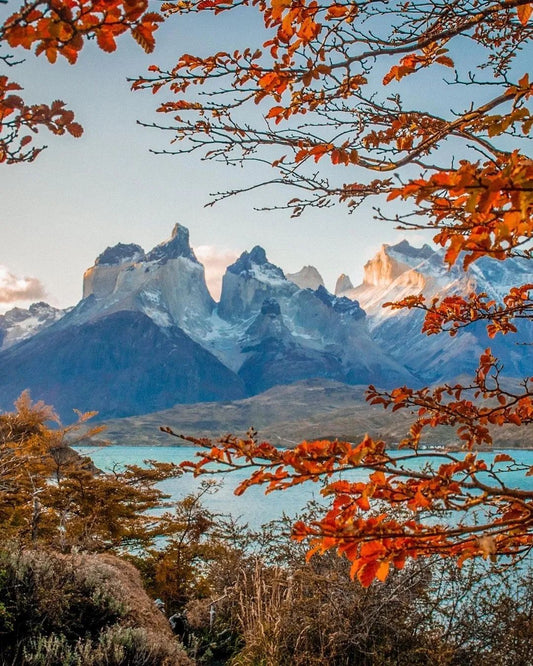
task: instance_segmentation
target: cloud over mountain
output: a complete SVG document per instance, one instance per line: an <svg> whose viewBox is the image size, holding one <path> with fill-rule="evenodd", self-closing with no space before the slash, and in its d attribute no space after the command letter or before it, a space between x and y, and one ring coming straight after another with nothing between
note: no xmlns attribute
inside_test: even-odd
<svg viewBox="0 0 533 666"><path fill-rule="evenodd" d="M41 282L35 277L27 276L19 277L12 273L6 266L0 265L0 307L4 304L10 304L19 301L41 299L45 294L45 290Z"/></svg>
<svg viewBox="0 0 533 666"><path fill-rule="evenodd" d="M194 251L199 261L204 265L206 284L212 296L217 300L220 296L221 291L222 279L227 267L238 259L239 253L233 250L220 248L210 245L202 245L194 248Z"/></svg>

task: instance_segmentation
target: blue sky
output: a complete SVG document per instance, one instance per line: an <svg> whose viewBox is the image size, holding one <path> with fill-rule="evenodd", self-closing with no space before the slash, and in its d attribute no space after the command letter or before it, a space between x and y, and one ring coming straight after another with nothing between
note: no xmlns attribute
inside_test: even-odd
<svg viewBox="0 0 533 666"><path fill-rule="evenodd" d="M356 284L361 277L362 267L383 242L395 243L406 235L385 224L374 221L370 204L350 215L341 207L309 212L292 221L288 212L256 212L253 207L287 200L287 191L265 189L231 199L205 209L210 193L261 178L261 172L202 162L195 156L157 156L148 150L168 147L166 134L138 126L137 119L149 121L156 119L157 100L148 92L132 93L126 78L145 73L149 64L174 64L181 52L208 53L218 49L245 47L258 26L246 15L236 22L232 16L181 18L169 21L157 33L156 51L148 56L128 37L121 38L117 52L107 55L88 43L74 67L62 61L52 66L43 58L24 52L25 62L9 71L11 78L23 85L26 101L47 103L58 97L74 110L85 131L83 138L52 137L43 132L37 137L49 146L33 164L2 166L1 190L3 221L0 249L0 312L12 306L19 291L1 288L29 277L42 283L41 297L58 306L74 305L81 297L82 273L105 247L121 242L137 243L148 249L167 238L176 221L189 227L192 247L202 246L201 255L218 265L258 243L264 247L270 260L291 273L308 264L316 266L331 290L340 272L348 273ZM422 238L410 234L411 243L420 243ZM38 291L30 289L32 301Z"/></svg>

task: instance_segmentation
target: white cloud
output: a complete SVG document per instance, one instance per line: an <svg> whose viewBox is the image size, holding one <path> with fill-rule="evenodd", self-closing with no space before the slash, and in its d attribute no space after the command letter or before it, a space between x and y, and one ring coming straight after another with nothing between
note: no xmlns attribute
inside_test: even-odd
<svg viewBox="0 0 533 666"><path fill-rule="evenodd" d="M232 264L238 257L240 253L233 250L219 248L209 245L204 245L194 248L195 254L200 262L204 265L207 287L215 300L219 299L221 290L222 278L228 265Z"/></svg>
<svg viewBox="0 0 533 666"><path fill-rule="evenodd" d="M7 267L0 265L0 307L5 304L13 304L19 301L34 301L43 298L46 292L41 282L36 277L18 277L11 272Z"/></svg>

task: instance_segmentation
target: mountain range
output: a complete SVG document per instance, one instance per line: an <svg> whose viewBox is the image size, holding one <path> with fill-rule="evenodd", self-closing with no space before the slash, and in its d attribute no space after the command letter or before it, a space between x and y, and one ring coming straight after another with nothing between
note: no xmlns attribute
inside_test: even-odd
<svg viewBox="0 0 533 666"><path fill-rule="evenodd" d="M487 346L493 346L511 377L533 374L530 348L518 343L533 342L533 325L525 321L514 340L488 340L483 326L472 326L453 338L443 335L428 337L421 334L421 312L384 310L382 303L413 293L423 293L428 297L481 290L500 300L510 286L530 281L527 262L516 259L500 262L482 258L465 273L459 268L446 269L441 254L427 245L416 249L405 241L393 246L386 245L365 265L363 283L355 288L346 274L339 277L334 295L327 291L318 270L308 265L296 274L285 274L281 268L269 262L264 249L258 246L242 254L224 275L220 300L216 303L207 289L203 268L190 246L188 229L179 224L174 227L171 238L147 252L135 244L119 244L103 251L83 276L83 298L75 307L60 311L40 302L27 309L15 308L0 317L0 409L9 409L22 390L29 388L33 398L52 403L65 423L74 420L73 409L98 412L101 419L147 414L182 404L203 402L218 403L246 399L278 386L311 380L357 386L371 383L385 388L405 384L416 386L452 379L474 370L479 353Z"/></svg>

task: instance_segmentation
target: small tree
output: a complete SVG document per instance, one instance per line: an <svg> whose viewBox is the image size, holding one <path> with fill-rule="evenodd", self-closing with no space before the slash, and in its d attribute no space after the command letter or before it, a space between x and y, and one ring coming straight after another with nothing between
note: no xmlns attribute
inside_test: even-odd
<svg viewBox="0 0 533 666"><path fill-rule="evenodd" d="M295 187L297 195L284 204L297 217L309 206L326 207L338 202L353 210L367 198L380 195L395 203L392 212L378 210L378 218L395 221L403 229L433 229L435 242L444 248L448 266L460 261L465 269L480 258L532 257L533 160L527 151L533 122L531 103L533 88L520 56L531 48L533 4L526 0L466 2L364 2L300 0L203 0L196 2L164 4L168 14L242 12L244 6L261 14L265 29L263 42L202 57L184 53L173 68L151 67L151 75L137 79L134 88L166 89L174 96L158 109L172 120L164 129L175 133L176 153L201 152L202 156L232 164L256 161L270 165L278 174L264 183ZM303 442L292 451L281 451L254 438L227 437L216 443L194 440L207 450L189 467L201 474L210 463L228 468L257 468L236 492L254 484L266 484L269 491L324 478L323 494L332 500L322 519L294 525L295 538L312 538L312 552L335 549L352 561L352 572L364 585L387 576L391 565L400 569L407 558L437 554L458 558L510 556L518 559L533 547L533 492L506 484L505 471L533 472L503 453L486 463L473 449L491 444L491 428L509 424L519 431L533 422L533 379L525 378L517 388L505 382L500 364L487 348L472 382L418 390L402 387L386 393L369 387L369 402L393 408L415 410L417 420L401 444L401 454L388 453L384 442L365 437L362 442ZM483 294L459 295L426 302L421 295L389 305L425 310L424 329L429 335L444 331L453 336L461 328L485 321L489 336L513 334L518 319L529 325L533 314L532 283L513 286L500 303ZM445 425L454 427L463 453L433 452L421 459L418 448L424 430ZM362 469L371 473L366 481L339 480L337 474ZM458 88L462 95L451 110L438 99ZM396 517L396 506L407 507L412 517L403 521ZM434 520L443 511L455 511L451 523ZM435 92L420 101L419 86L435 87ZM441 71L448 72L447 92L438 76ZM475 508L482 509L481 523L472 518ZM234 190L215 195L215 200L236 194Z"/></svg>
<svg viewBox="0 0 533 666"><path fill-rule="evenodd" d="M52 410L42 403L32 404L26 392L16 402L16 412L0 415L0 524L4 538L13 538L25 543L44 543L65 551L75 547L96 551L152 545L157 536L172 534L173 528L168 516L146 513L151 509L161 509L167 496L155 486L159 481L181 475L181 470L172 463L151 462L147 467L129 465L111 472L104 472L95 468L90 459L77 453L71 446L78 441L77 432L91 415L80 415L80 422L74 426L53 429L46 423L56 418ZM94 436L99 429L85 430L84 437Z"/></svg>

